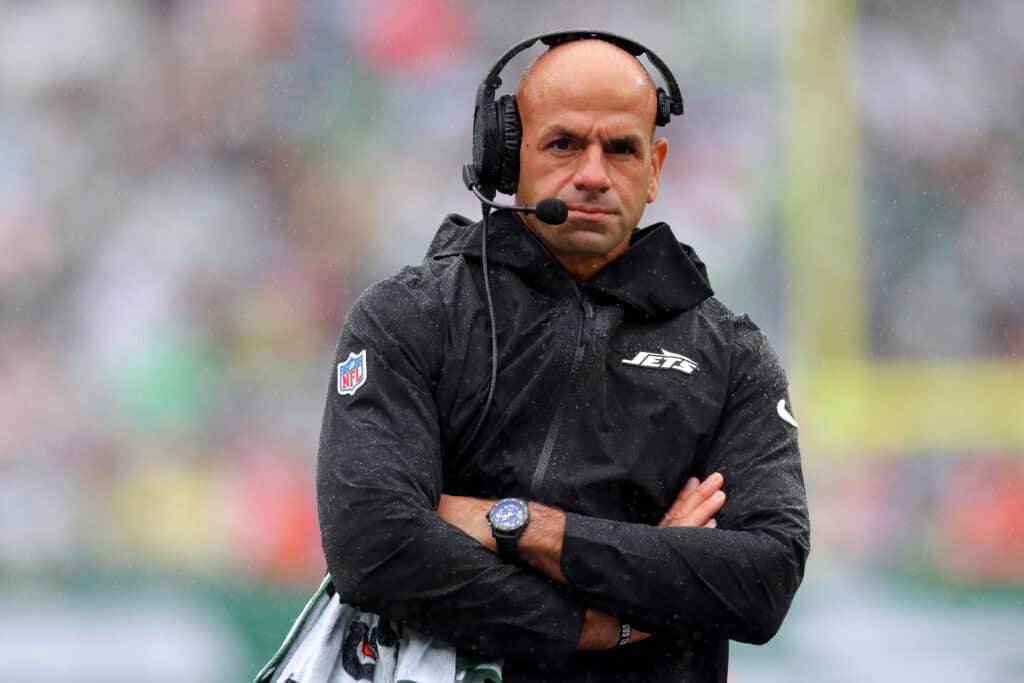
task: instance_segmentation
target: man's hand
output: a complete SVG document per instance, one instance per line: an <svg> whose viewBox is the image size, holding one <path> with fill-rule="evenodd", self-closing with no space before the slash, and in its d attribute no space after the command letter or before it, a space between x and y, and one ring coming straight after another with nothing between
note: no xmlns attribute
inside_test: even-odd
<svg viewBox="0 0 1024 683"><path fill-rule="evenodd" d="M721 489L724 483L722 475L716 472L700 483L694 476L690 478L658 525L660 527L696 527L715 528L717 524L714 517L726 502L726 494Z"/></svg>

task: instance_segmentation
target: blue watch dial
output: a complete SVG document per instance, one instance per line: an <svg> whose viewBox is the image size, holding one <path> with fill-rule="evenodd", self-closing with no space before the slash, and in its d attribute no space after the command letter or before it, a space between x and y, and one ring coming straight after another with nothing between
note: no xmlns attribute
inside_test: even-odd
<svg viewBox="0 0 1024 683"><path fill-rule="evenodd" d="M494 528L500 531L513 531L519 528L525 524L528 518L528 509L521 501L511 499L499 501L491 511L490 518L492 524Z"/></svg>

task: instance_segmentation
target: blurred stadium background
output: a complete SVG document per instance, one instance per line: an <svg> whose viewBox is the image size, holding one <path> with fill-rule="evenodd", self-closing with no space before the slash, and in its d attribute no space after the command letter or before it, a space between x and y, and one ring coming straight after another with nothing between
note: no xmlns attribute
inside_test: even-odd
<svg viewBox="0 0 1024 683"><path fill-rule="evenodd" d="M351 302L367 284L420 257L445 212L478 213L462 184L476 85L504 47L527 35L570 25L611 29L647 43L670 64L683 86L688 112L665 130L671 150L661 197L647 217L665 220L706 259L717 294L766 329L790 367L811 503L815 542L806 582L780 635L765 648L735 646L732 681L1024 681L1024 116L1024 4L1016 0L941 1L491 2L440 0L0 0L0 670L9 681L235 681L248 679L271 653L324 569L316 523L313 479L316 445L336 335ZM533 52L512 63L507 82L513 83Z"/></svg>

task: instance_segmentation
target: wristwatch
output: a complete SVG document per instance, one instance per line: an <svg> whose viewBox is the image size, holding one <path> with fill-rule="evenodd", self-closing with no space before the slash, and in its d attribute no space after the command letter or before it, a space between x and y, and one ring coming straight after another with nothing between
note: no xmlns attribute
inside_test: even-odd
<svg viewBox="0 0 1024 683"><path fill-rule="evenodd" d="M529 522L529 510L526 500L515 498L506 498L498 501L487 514L487 518L497 545L498 555L507 562L514 562L519 560L517 541L526 528Z"/></svg>

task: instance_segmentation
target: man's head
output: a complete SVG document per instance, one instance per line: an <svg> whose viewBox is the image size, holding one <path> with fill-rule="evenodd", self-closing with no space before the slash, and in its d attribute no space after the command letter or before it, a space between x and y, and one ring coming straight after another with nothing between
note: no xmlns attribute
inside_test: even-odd
<svg viewBox="0 0 1024 683"><path fill-rule="evenodd" d="M522 123L522 138L517 202L533 204L547 197L558 197L571 208L567 222L552 227L528 215L523 219L568 270L578 277L587 278L627 249L629 236L641 219L645 204L654 201L669 143L653 136L657 106L656 88L641 63L626 51L603 40L591 39L566 43L550 49L525 74L516 97Z"/></svg>

